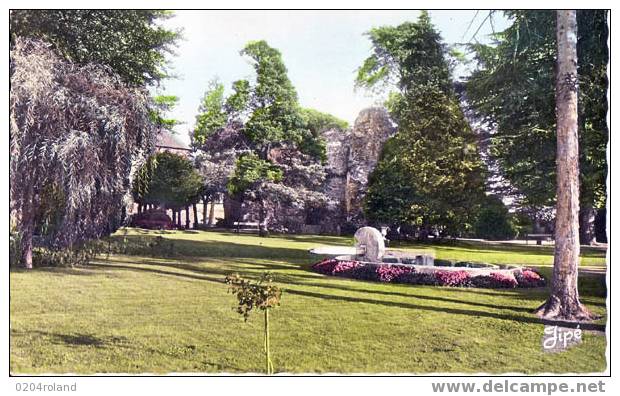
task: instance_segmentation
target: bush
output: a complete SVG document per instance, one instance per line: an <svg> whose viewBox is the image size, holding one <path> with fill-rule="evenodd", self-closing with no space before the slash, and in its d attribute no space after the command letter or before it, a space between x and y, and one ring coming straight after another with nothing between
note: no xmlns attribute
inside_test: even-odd
<svg viewBox="0 0 620 396"><path fill-rule="evenodd" d="M378 281L379 279L377 271L376 266L372 265L362 265L362 266L355 268L350 274L352 278L361 280L370 281Z"/></svg>
<svg viewBox="0 0 620 396"><path fill-rule="evenodd" d="M428 285L454 287L506 288L524 287L524 288L545 286L545 280L539 273L534 270L526 268L514 272L492 272L488 275L471 276L470 272L463 270L436 270L432 272L418 272L415 268L401 265L379 264L363 264L357 261L351 261L337 260L332 258L323 260L311 266L313 270L322 274L349 278L361 280L409 284L416 285Z"/></svg>
<svg viewBox="0 0 620 396"><path fill-rule="evenodd" d="M484 275L472 277L471 280L472 286L482 288L514 288L518 286L518 283L514 276L507 275L502 273L493 272L489 275Z"/></svg>
<svg viewBox="0 0 620 396"><path fill-rule="evenodd" d="M477 215L473 228L476 237L493 240L513 239L517 234L517 228L512 217L503 203L498 197L492 196L488 196L485 203L480 211Z"/></svg>
<svg viewBox="0 0 620 396"><path fill-rule="evenodd" d="M17 267L21 259L21 237L19 233L14 229L10 229L9 236L9 267Z"/></svg>
<svg viewBox="0 0 620 396"><path fill-rule="evenodd" d="M468 272L464 271L450 271L440 270L435 272L435 276L437 280L438 285L442 286L461 287L467 286L471 286L470 281L471 276Z"/></svg>
<svg viewBox="0 0 620 396"><path fill-rule="evenodd" d="M399 283L411 284L418 285L430 285L434 286L438 285L438 281L434 273L430 273L413 271L408 273L404 273L398 276L394 280L394 282Z"/></svg>
<svg viewBox="0 0 620 396"><path fill-rule="evenodd" d="M382 282L390 282L400 276L414 272L414 268L412 267L399 266L389 265L379 265L375 270L378 280Z"/></svg>
<svg viewBox="0 0 620 396"><path fill-rule="evenodd" d="M96 256L102 252L102 245L96 241L92 241L71 249L59 249L37 248L33 250L33 267L71 267L88 265Z"/></svg>
<svg viewBox="0 0 620 396"><path fill-rule="evenodd" d="M515 278L520 287L526 287L530 288L535 287L543 287L547 284L544 278L541 274L534 270L529 268L524 268L520 271L515 271Z"/></svg>

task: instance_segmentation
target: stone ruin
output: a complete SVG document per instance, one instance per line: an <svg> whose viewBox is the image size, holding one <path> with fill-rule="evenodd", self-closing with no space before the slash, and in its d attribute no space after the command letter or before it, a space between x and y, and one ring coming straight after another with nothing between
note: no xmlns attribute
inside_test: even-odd
<svg viewBox="0 0 620 396"><path fill-rule="evenodd" d="M332 234L340 234L344 231L352 232L366 223L363 214L363 201L367 187L369 175L376 166L384 144L396 131L387 111L379 106L361 110L352 128L344 129L331 129L323 131L322 135L326 142L327 159L326 168L327 175L324 185L323 191L334 204L315 213L310 214L295 208L283 208L279 214L282 218L282 222L288 231L293 233ZM225 216L231 223L237 220L241 211L241 204L226 196L224 203ZM349 227L348 231L342 228Z"/></svg>
<svg viewBox="0 0 620 396"><path fill-rule="evenodd" d="M322 134L327 143L327 178L324 191L336 204L329 214L320 219L321 228L320 232L339 234L341 225L348 224L354 229L365 224L363 213L363 202L368 182L368 178L377 163L385 141L397 131L386 110L378 107L363 109L358 116L352 128L344 131L337 129L326 130Z"/></svg>

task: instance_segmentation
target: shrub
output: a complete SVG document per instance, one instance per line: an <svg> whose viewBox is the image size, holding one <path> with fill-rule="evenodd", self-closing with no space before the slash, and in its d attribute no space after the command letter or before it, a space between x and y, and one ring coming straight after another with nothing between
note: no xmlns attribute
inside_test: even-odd
<svg viewBox="0 0 620 396"><path fill-rule="evenodd" d="M348 274L353 278L361 280L370 281L378 281L379 279L377 271L377 266L373 265L366 264L356 268Z"/></svg>
<svg viewBox="0 0 620 396"><path fill-rule="evenodd" d="M511 239L515 237L518 232L513 219L507 208L499 198L494 196L488 196L486 199L487 203L483 207L478 213L473 227L475 235L480 238L494 240Z"/></svg>
<svg viewBox="0 0 620 396"><path fill-rule="evenodd" d="M15 229L11 228L9 235L9 266L14 267L18 266L21 259L21 238L19 233Z"/></svg>
<svg viewBox="0 0 620 396"><path fill-rule="evenodd" d="M410 267L389 265L378 265L375 270L376 271L378 280L382 282L390 282L394 279L409 273L414 272L414 268Z"/></svg>
<svg viewBox="0 0 620 396"><path fill-rule="evenodd" d="M419 272L415 271L412 271L408 273L403 273L398 276L394 279L394 282L401 283L411 284L416 285L432 285L434 286L438 284L437 278L436 278L434 273Z"/></svg>
<svg viewBox="0 0 620 396"><path fill-rule="evenodd" d="M518 283L514 276L496 272L492 272L491 274L487 275L481 275L473 277L471 279L472 286L476 287L485 288L514 288L518 286Z"/></svg>
<svg viewBox="0 0 620 396"><path fill-rule="evenodd" d="M465 271L452 271L440 270L435 272L435 277L437 280L437 284L441 286L461 287L466 286L470 286L470 279L471 277L469 273Z"/></svg>
<svg viewBox="0 0 620 396"><path fill-rule="evenodd" d="M89 264L96 256L102 252L102 246L95 241L94 241L69 249L58 249L38 248L33 250L33 267L66 267L83 266Z"/></svg>
<svg viewBox="0 0 620 396"><path fill-rule="evenodd" d="M536 271L532 269L528 268L524 268L520 271L516 271L515 274L516 281L518 282L519 287L524 287L528 288L535 287L545 287L546 283L545 279Z"/></svg>
<svg viewBox="0 0 620 396"><path fill-rule="evenodd" d="M504 288L527 287L540 287L545 285L545 280L537 271L527 268L514 272L492 272L486 275L471 276L470 272L463 270L454 271L450 270L436 270L432 272L419 272L413 267L401 265L379 264L363 264L357 261L351 261L337 260L332 258L323 260L311 266L313 270L322 274L349 278L368 281L376 281L390 283L400 283L416 285L427 285L457 287Z"/></svg>

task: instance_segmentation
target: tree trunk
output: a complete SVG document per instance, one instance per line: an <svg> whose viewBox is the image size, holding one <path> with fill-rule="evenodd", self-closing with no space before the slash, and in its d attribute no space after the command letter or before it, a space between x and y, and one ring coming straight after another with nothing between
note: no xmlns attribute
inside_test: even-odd
<svg viewBox="0 0 620 396"><path fill-rule="evenodd" d="M186 212L186 229L189 229L190 227L190 219L189 210L189 206L186 206L185 210Z"/></svg>
<svg viewBox="0 0 620 396"><path fill-rule="evenodd" d="M20 235L21 253L20 261L22 266L27 269L33 269L32 259L33 241L34 221L34 217L32 205L28 205L27 207L22 209L22 214Z"/></svg>
<svg viewBox="0 0 620 396"><path fill-rule="evenodd" d="M235 221L238 221L243 215L241 206L241 202L236 200L232 198L225 194L223 203L224 205L224 218L226 226L232 227Z"/></svg>
<svg viewBox="0 0 620 396"><path fill-rule="evenodd" d="M20 220L20 227L18 228L20 239L20 265L29 270L33 268L32 256L33 250L34 214L36 205L35 202L36 197L32 183L30 183L24 196L23 203L21 207Z"/></svg>
<svg viewBox="0 0 620 396"><path fill-rule="evenodd" d="M579 237L581 245L589 245L593 242L595 235L595 223L596 209L589 206L584 207L582 206L579 212Z"/></svg>
<svg viewBox="0 0 620 396"><path fill-rule="evenodd" d="M601 243L608 243L606 225L606 218L607 212L606 208L602 208L597 210L597 214L595 218L595 224L596 242Z"/></svg>
<svg viewBox="0 0 620 396"><path fill-rule="evenodd" d="M208 219L208 201L206 196L204 196L203 199L203 223L205 226L210 225L208 226L212 225L207 223Z"/></svg>
<svg viewBox="0 0 620 396"><path fill-rule="evenodd" d="M215 222L215 210L216 200L212 198L209 213L209 217L208 222L209 226L213 226Z"/></svg>
<svg viewBox="0 0 620 396"><path fill-rule="evenodd" d="M198 219L198 215L197 206L195 202L193 205L192 203L193 218L194 222L193 227L194 229L198 228L199 223Z"/></svg>
<svg viewBox="0 0 620 396"><path fill-rule="evenodd" d="M554 263L550 298L535 311L540 316L547 319L576 321L592 320L594 316L580 303L578 289L578 265L580 250L579 239L579 174L577 100L577 60L576 47L577 35L576 10L559 10L557 14L557 38L558 58L556 88L557 148L557 192Z"/></svg>
<svg viewBox="0 0 620 396"><path fill-rule="evenodd" d="M263 202L261 200L259 211L259 236L263 237L267 236L267 230L265 226L265 211Z"/></svg>

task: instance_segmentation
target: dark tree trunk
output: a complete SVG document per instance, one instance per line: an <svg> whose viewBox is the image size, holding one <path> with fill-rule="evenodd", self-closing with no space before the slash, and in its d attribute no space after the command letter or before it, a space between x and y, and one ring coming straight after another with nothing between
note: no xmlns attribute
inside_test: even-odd
<svg viewBox="0 0 620 396"><path fill-rule="evenodd" d="M581 207L579 213L579 236L581 245L590 245L594 241L595 235L595 225L596 209L589 206Z"/></svg>
<svg viewBox="0 0 620 396"><path fill-rule="evenodd" d="M192 204L193 215L194 223L194 228L198 228L199 223L198 219L198 215L197 206L194 202L194 204Z"/></svg>
<svg viewBox="0 0 620 396"><path fill-rule="evenodd" d="M190 227L190 219L189 210L189 206L187 206L185 207L186 215L186 229L189 229Z"/></svg>
<svg viewBox="0 0 620 396"><path fill-rule="evenodd" d="M36 196L32 183L30 183L26 192L21 210L20 227L19 231L20 235L20 242L21 246L20 259L21 266L27 269L32 269L33 267L32 257L33 249L34 217L35 207L37 206L35 202Z"/></svg>
<svg viewBox="0 0 620 396"><path fill-rule="evenodd" d="M209 217L208 222L209 226L213 226L215 222L215 209L216 201L214 198L211 202L209 213Z"/></svg>
<svg viewBox="0 0 620 396"><path fill-rule="evenodd" d="M597 214L595 219L595 223L596 241L600 243L608 243L606 225L606 216L607 212L605 207L597 210Z"/></svg>
<svg viewBox="0 0 620 396"><path fill-rule="evenodd" d="M24 268L31 269L33 268L32 259L33 242L34 220L33 210L32 205L28 205L22 212L22 217L21 222L22 222L20 235L21 241L21 264Z"/></svg>
<svg viewBox="0 0 620 396"><path fill-rule="evenodd" d="M263 202L261 200L260 204L259 213L259 236L264 237L268 235L268 232L265 225L265 210Z"/></svg>
<svg viewBox="0 0 620 396"><path fill-rule="evenodd" d="M238 201L226 195L223 202L224 208L224 220L227 227L232 227L235 221L238 221L242 216L241 203Z"/></svg>
<svg viewBox="0 0 620 396"><path fill-rule="evenodd" d="M206 227L206 225L212 225L207 223L208 217L208 201L206 196L204 196L203 199L203 223Z"/></svg>
<svg viewBox="0 0 620 396"><path fill-rule="evenodd" d="M556 87L557 147L557 193L554 262L550 298L535 311L540 316L547 319L576 321L591 320L595 317L579 300L578 285L578 263L580 251L579 239L579 170L577 106L577 58L576 49L577 31L575 10L558 10L557 15L557 33L558 61Z"/></svg>

